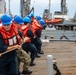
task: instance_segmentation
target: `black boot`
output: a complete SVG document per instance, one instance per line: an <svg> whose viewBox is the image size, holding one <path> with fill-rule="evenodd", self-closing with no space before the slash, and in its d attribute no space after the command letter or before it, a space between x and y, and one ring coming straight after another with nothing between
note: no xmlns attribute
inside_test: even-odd
<svg viewBox="0 0 76 75"><path fill-rule="evenodd" d="M42 51L40 51L39 54L44 54L44 52Z"/></svg>
<svg viewBox="0 0 76 75"><path fill-rule="evenodd" d="M27 70L25 71L23 70L22 74L31 74L33 72L31 70Z"/></svg>
<svg viewBox="0 0 76 75"><path fill-rule="evenodd" d="M40 58L41 56L40 57L37 53L36 58Z"/></svg>
<svg viewBox="0 0 76 75"><path fill-rule="evenodd" d="M35 66L37 64L33 63L30 63L30 66Z"/></svg>

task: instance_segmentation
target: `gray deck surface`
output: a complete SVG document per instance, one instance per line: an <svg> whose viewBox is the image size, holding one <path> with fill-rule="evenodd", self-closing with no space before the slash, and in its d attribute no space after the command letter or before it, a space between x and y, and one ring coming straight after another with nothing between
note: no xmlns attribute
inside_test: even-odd
<svg viewBox="0 0 76 75"><path fill-rule="evenodd" d="M53 59L56 59L57 63L57 65L60 71L61 71L61 75L76 75L76 43L74 42L63 42L65 41L62 42L58 41L60 42L56 41L57 42L51 42L47 43L49 42L44 42L42 48L42 49L44 52L44 54L40 56L42 57L40 58L36 58L35 62L36 64L37 65L29 68L34 71L33 72L31 75L49 75L47 73L46 58L47 55L53 55ZM52 75L55 75L55 72L57 71L53 70L54 74Z"/></svg>

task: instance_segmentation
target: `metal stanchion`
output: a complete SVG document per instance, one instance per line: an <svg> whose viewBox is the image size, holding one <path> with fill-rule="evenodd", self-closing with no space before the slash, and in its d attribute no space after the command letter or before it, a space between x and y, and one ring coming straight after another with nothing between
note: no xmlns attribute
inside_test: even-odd
<svg viewBox="0 0 76 75"><path fill-rule="evenodd" d="M74 34L74 40L76 44L76 38L75 37L76 37L75 33L76 27L73 27Z"/></svg>
<svg viewBox="0 0 76 75"><path fill-rule="evenodd" d="M60 40L64 37L66 39L70 39L66 37L64 33L65 33L65 25L63 25L63 33L61 37L60 36Z"/></svg>

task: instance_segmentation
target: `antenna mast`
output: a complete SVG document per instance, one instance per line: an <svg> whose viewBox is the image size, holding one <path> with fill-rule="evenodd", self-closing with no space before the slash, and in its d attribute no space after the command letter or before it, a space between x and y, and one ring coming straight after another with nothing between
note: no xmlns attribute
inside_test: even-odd
<svg viewBox="0 0 76 75"><path fill-rule="evenodd" d="M66 0L61 0L61 12L66 15L67 15L68 9L67 11Z"/></svg>
<svg viewBox="0 0 76 75"><path fill-rule="evenodd" d="M49 13L50 11L50 2L52 1L49 0Z"/></svg>
<svg viewBox="0 0 76 75"><path fill-rule="evenodd" d="M11 15L10 6L10 0L9 1L9 15Z"/></svg>
<svg viewBox="0 0 76 75"><path fill-rule="evenodd" d="M29 14L30 10L30 1L32 0L20 0L21 2L20 1L21 5L20 3L21 11L21 16L24 17Z"/></svg>
<svg viewBox="0 0 76 75"><path fill-rule="evenodd" d="M51 0L49 0L49 19L52 18L52 15L50 11L51 9Z"/></svg>

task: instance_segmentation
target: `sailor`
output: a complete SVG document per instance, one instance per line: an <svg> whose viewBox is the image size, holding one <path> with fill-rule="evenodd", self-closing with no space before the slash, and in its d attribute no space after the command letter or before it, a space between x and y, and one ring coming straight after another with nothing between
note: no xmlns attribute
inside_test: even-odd
<svg viewBox="0 0 76 75"><path fill-rule="evenodd" d="M41 16L36 16L36 18L37 22L42 19Z"/></svg>
<svg viewBox="0 0 76 75"><path fill-rule="evenodd" d="M23 68L22 74L31 74L32 72L33 71L29 70L29 65L31 61L30 57L23 49L22 51L22 47L21 50L17 51L18 61L19 64L18 65L19 70L20 70L20 66L22 62L24 63ZM21 27L23 26L24 22L23 23L23 18L17 15L14 17L14 23L21 32ZM24 41L23 36L21 36L21 37ZM25 36L25 38L26 38L26 37ZM21 65L21 67L22 67L22 66Z"/></svg>
<svg viewBox="0 0 76 75"><path fill-rule="evenodd" d="M1 25L0 30L0 56L1 54L0 61L0 75L18 75L17 60L17 55L16 50L18 50L22 47L19 45L19 41L21 41L21 39L16 28L13 26L12 22L12 18L9 16L11 15L5 14L1 16L2 27ZM2 55L2 53L3 53L6 52L6 54Z"/></svg>
<svg viewBox="0 0 76 75"><path fill-rule="evenodd" d="M33 23L35 24L36 23L40 23L39 22L41 19L44 21L41 16L36 16L36 21L38 21ZM45 25L41 28L44 29L46 28L46 25Z"/></svg>
<svg viewBox="0 0 76 75"><path fill-rule="evenodd" d="M41 36L42 29L44 25L45 24L43 20L42 19L38 21L40 22L38 23L34 23L32 26L32 30L34 34L34 38L32 39L32 43L36 46L37 50L37 51L39 54L43 54L45 53L41 50L42 42L40 38Z"/></svg>
<svg viewBox="0 0 76 75"><path fill-rule="evenodd" d="M35 21L34 13L31 13L30 15L31 19L31 23L34 19Z"/></svg>
<svg viewBox="0 0 76 75"><path fill-rule="evenodd" d="M34 61L37 53L37 50L34 44L31 43L31 39L35 36L34 35L31 30L30 26L30 22L31 22L29 18L28 17L24 17L23 21L24 19L24 26L22 28L24 39L26 37L30 38L24 43L23 43L22 47L24 51L25 50L28 54L30 51L30 55L31 61L30 66L34 66L35 65Z"/></svg>
<svg viewBox="0 0 76 75"><path fill-rule="evenodd" d="M32 13L28 16L30 16L31 22L31 28L32 26L33 25L38 24L38 21L35 19L34 14L35 13ZM40 58L41 57L38 53L38 52L37 50L36 58ZM34 45L33 41L32 42ZM33 39L32 38L32 40L33 40ZM36 41L35 40L35 42L36 42Z"/></svg>

